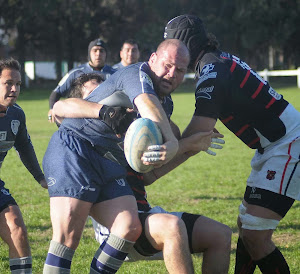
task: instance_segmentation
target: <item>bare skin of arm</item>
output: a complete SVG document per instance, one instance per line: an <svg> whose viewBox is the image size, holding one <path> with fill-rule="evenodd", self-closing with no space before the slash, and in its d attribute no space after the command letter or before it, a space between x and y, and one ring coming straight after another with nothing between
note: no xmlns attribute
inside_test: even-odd
<svg viewBox="0 0 300 274"><path fill-rule="evenodd" d="M202 117L199 120L196 115L192 120L183 134L183 138L179 140L179 149L176 155L170 162L143 175L145 185L149 185L158 179L171 171L191 157L201 151L206 151L211 143L211 138L223 138L224 136L217 132L213 132L216 121L210 118ZM175 129L175 132L178 132L178 127L171 121L170 121L172 129ZM200 127L198 123L203 123ZM180 137L180 131L179 134Z"/></svg>

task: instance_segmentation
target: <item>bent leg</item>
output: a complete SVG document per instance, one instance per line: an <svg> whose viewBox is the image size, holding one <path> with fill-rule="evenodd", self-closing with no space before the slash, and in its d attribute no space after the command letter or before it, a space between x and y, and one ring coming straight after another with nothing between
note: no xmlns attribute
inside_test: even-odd
<svg viewBox="0 0 300 274"><path fill-rule="evenodd" d="M53 234L44 268L44 274L53 273L70 273L71 261L76 248L78 247L81 236L92 204L91 203L68 197L50 197L50 213L53 230Z"/></svg>
<svg viewBox="0 0 300 274"><path fill-rule="evenodd" d="M91 264L90 273L115 273L120 268L128 253L129 253L135 242L141 233L141 225L138 216L136 201L132 195L126 195L116 198L95 204L94 204L91 210L90 215L99 223L106 226L111 231L108 239L103 242L97 251Z"/></svg>
<svg viewBox="0 0 300 274"><path fill-rule="evenodd" d="M27 231L24 223L20 209L17 205L10 205L4 209L0 213L0 236L4 242L8 244L9 249L10 267L11 271L18 269L21 271L24 271L24 273L31 273L32 265L32 261L30 248L28 239L27 235Z"/></svg>
<svg viewBox="0 0 300 274"><path fill-rule="evenodd" d="M262 273L290 273L289 268L283 256L273 242L272 239L273 232L276 227L276 225L282 218L280 215L269 209L260 206L254 205L246 204L247 209L245 215L240 216L242 224L242 229L241 236L246 248L254 261L259 267Z"/></svg>
<svg viewBox="0 0 300 274"><path fill-rule="evenodd" d="M11 205L6 208L0 213L0 235L4 242L8 243L9 249L9 258L15 258L31 256L30 248L27 236L27 231L19 207L16 205Z"/></svg>
<svg viewBox="0 0 300 274"><path fill-rule="evenodd" d="M146 219L145 226L145 234L147 238L151 244L155 249L163 251L164 259L166 267L169 273L194 273L192 258L189 250L188 239L186 228L184 222L179 218L175 216L168 214L152 214Z"/></svg>
<svg viewBox="0 0 300 274"><path fill-rule="evenodd" d="M194 253L198 253L203 252L203 258L202 273L214 273L219 274L224 273L228 273L229 265L230 261L231 241L231 237L232 233L231 229L227 226L204 216L200 216L195 222L192 234L192 247Z"/></svg>

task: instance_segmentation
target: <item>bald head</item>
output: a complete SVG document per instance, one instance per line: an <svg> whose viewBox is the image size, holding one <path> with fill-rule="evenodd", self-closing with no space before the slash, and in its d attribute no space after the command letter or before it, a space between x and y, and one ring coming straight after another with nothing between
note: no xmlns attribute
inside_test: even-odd
<svg viewBox="0 0 300 274"><path fill-rule="evenodd" d="M190 57L189 51L188 49L183 42L177 39L167 39L160 43L158 47L157 48L156 52L158 55L162 55L165 51L172 50L173 50L182 58L187 58L189 61Z"/></svg>
<svg viewBox="0 0 300 274"><path fill-rule="evenodd" d="M177 39L167 39L160 44L157 49L155 53L152 53L148 62L152 72L152 79L156 93L161 97L167 96L176 89L183 80L185 74L190 60L189 50L187 48L184 43Z"/></svg>

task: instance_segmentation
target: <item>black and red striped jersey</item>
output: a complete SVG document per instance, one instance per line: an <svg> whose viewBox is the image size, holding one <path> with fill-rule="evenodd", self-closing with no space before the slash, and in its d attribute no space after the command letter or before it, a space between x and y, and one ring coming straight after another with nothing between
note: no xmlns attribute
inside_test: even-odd
<svg viewBox="0 0 300 274"><path fill-rule="evenodd" d="M268 84L269 83L262 78L243 61L233 55L218 50L213 52L207 52L199 62L196 69L198 72L195 96L196 102L194 115L208 117L218 119L231 131L247 145L251 148L259 150L276 141L282 137L295 126L288 120L292 119L293 112L297 112L292 106L287 115L282 115L290 104Z"/></svg>
<svg viewBox="0 0 300 274"><path fill-rule="evenodd" d="M137 202L138 210L143 212L147 212L152 208L147 200L147 195L144 184L143 174L137 172L133 170L128 166L127 169L127 175L126 179L130 186L132 190Z"/></svg>

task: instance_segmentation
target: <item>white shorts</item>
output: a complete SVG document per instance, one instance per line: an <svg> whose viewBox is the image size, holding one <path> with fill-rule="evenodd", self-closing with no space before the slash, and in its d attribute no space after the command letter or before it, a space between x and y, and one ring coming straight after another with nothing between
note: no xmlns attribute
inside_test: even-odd
<svg viewBox="0 0 300 274"><path fill-rule="evenodd" d="M161 251L157 253L152 256L144 256L142 255L133 248L126 258L125 261L130 262L132 262L140 260L163 260L163 255ZM95 237L97 241L101 244L106 240L109 235L109 230L104 226L97 222L91 217L90 217L92 221L95 233ZM150 208L152 209L146 213L165 213L174 215L180 218L182 217L183 212L169 212L158 206L152 208Z"/></svg>
<svg viewBox="0 0 300 274"><path fill-rule="evenodd" d="M247 181L247 185L251 187L255 187L271 191L291 198L296 200L300 200L300 126L299 126L283 138L269 146L265 149L264 154L260 154L257 150L251 162L252 171Z"/></svg>

